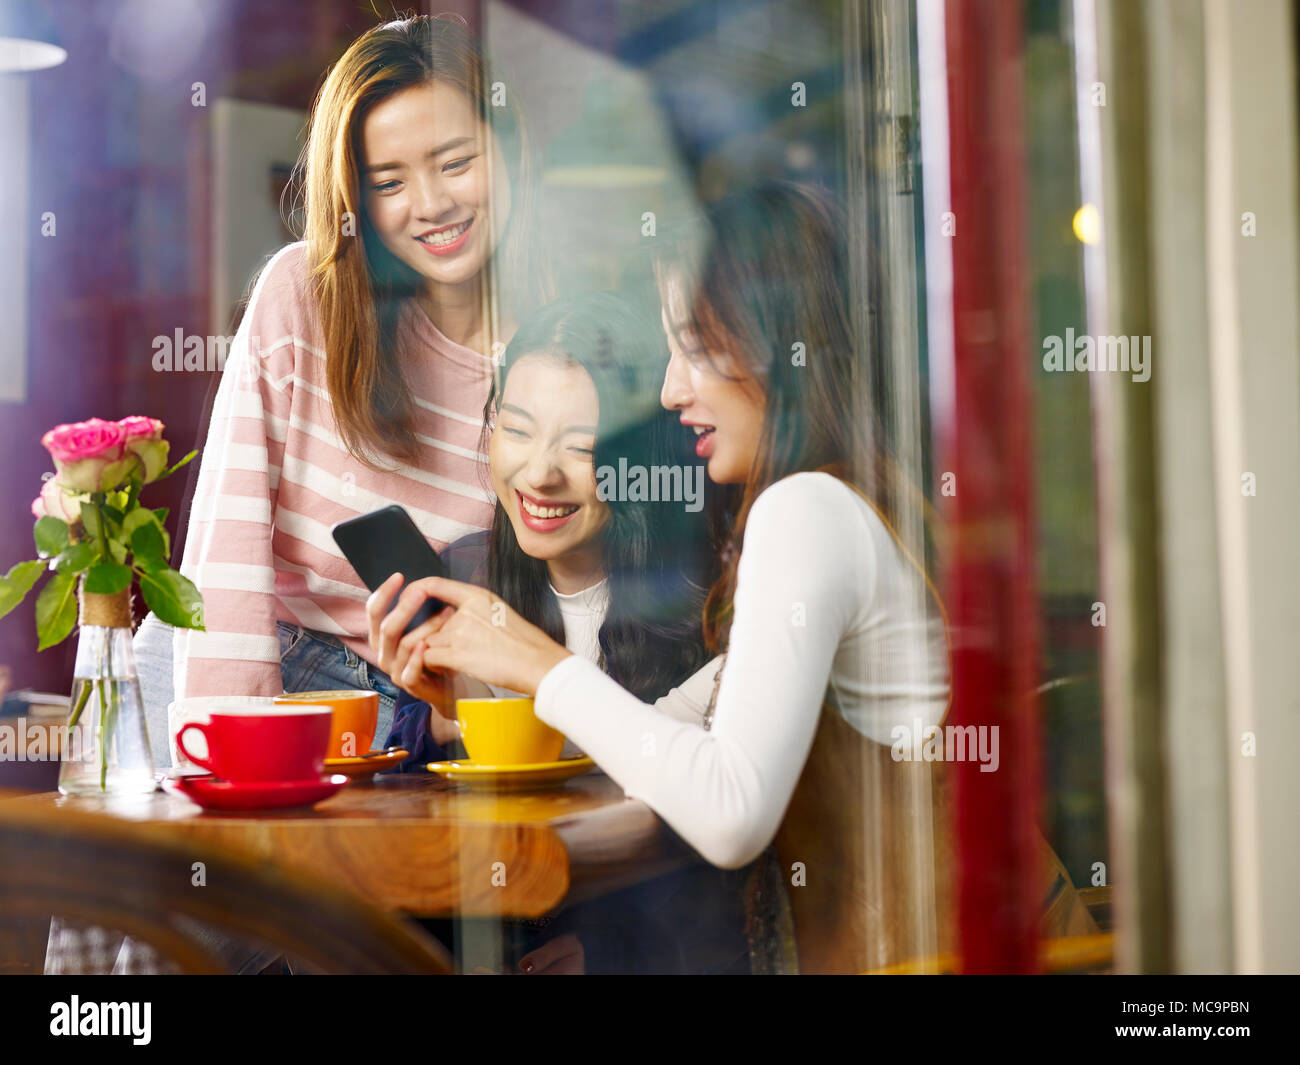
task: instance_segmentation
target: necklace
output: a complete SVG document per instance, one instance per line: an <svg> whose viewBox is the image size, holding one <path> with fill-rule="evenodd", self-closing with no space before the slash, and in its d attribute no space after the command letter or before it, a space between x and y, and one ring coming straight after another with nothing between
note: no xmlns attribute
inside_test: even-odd
<svg viewBox="0 0 1300 1065"><path fill-rule="evenodd" d="M726 657L724 652L720 659L711 694L704 716L702 726L705 731L710 731L713 721Z"/></svg>

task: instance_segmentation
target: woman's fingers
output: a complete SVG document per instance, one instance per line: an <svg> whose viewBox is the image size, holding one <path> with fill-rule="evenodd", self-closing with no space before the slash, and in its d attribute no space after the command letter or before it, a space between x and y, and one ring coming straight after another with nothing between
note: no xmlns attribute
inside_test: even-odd
<svg viewBox="0 0 1300 1065"><path fill-rule="evenodd" d="M441 629L455 615L455 610L450 607L445 607L436 614L402 636L398 643L398 655L403 663L416 644L427 640Z"/></svg>
<svg viewBox="0 0 1300 1065"><path fill-rule="evenodd" d="M393 681L411 691L407 676L409 663L417 660L410 658L421 641L409 645L403 638L396 646L392 654L386 658L381 657L381 667L385 669ZM420 679L418 673L412 679Z"/></svg>
<svg viewBox="0 0 1300 1065"><path fill-rule="evenodd" d="M463 656L454 645L445 643L432 645L425 644L422 649L421 658L425 669L429 671L441 671L445 670L470 673L474 676L473 671L463 667L461 663Z"/></svg>
<svg viewBox="0 0 1300 1065"><path fill-rule="evenodd" d="M369 596L366 603L366 611L368 623L368 642L377 653L380 648L380 627L403 579L401 573L394 573Z"/></svg>
<svg viewBox="0 0 1300 1065"><path fill-rule="evenodd" d="M407 657L403 660L395 662L393 676L400 676L400 683L409 690L412 686L420 684L421 676L424 672L422 660L423 641L417 641L407 652ZM402 650L406 650L405 641Z"/></svg>
<svg viewBox="0 0 1300 1065"><path fill-rule="evenodd" d="M500 621L495 612L496 604L489 595L480 603L462 606L446 624L423 641L422 661L426 670L448 670L476 677L482 681L507 687L526 695L533 694L547 672L570 654L568 650L501 604Z"/></svg>
<svg viewBox="0 0 1300 1065"><path fill-rule="evenodd" d="M418 589L423 593L421 601L426 598L434 597L453 607L458 608L479 599L492 597L486 590L477 586L439 577L430 577L411 582L407 590Z"/></svg>
<svg viewBox="0 0 1300 1065"><path fill-rule="evenodd" d="M445 722L446 718L441 709L447 694L444 682L441 676L427 672L422 668L418 650L424 645L417 645L416 651L402 670L393 672L390 677L394 684L422 700L430 704L432 716L440 722Z"/></svg>
<svg viewBox="0 0 1300 1065"><path fill-rule="evenodd" d="M410 674L410 669L416 669L416 674L425 672L417 648L424 646L456 612L449 606L402 637L397 643L390 662L381 661L381 666L388 669L395 682L409 688L408 679L413 682L419 678L414 674Z"/></svg>
<svg viewBox="0 0 1300 1065"><path fill-rule="evenodd" d="M398 685L422 697L430 682L424 671L452 670L531 694L547 671L570 653L512 611L483 588L433 576L409 583L389 610L393 595L401 585L401 574L394 574L366 601L370 643L378 655L379 664ZM443 610L407 633L406 629L414 615L430 597L447 604Z"/></svg>
<svg viewBox="0 0 1300 1065"><path fill-rule="evenodd" d="M572 934L566 933L547 942L523 957L519 963L520 971L526 974L582 974L585 967L585 951L579 939Z"/></svg>
<svg viewBox="0 0 1300 1065"><path fill-rule="evenodd" d="M370 640L380 658L380 663L391 675L404 669L413 647L418 641L430 639L444 627L459 609L487 614L494 599L486 590L442 578L431 577L411 582L403 590L395 605L378 623L378 635ZM448 605L437 614L409 632L405 631L414 615L430 598L436 598ZM378 590L366 607L372 619L382 609ZM393 591L386 583L379 591Z"/></svg>
<svg viewBox="0 0 1300 1065"><path fill-rule="evenodd" d="M415 633L407 634L406 630L413 618L430 596L421 587L421 580L408 584L379 625L379 640L376 649L380 658L380 665L391 675L402 667L413 643L419 638ZM404 654L399 655L399 644L408 636L415 636L409 642Z"/></svg>

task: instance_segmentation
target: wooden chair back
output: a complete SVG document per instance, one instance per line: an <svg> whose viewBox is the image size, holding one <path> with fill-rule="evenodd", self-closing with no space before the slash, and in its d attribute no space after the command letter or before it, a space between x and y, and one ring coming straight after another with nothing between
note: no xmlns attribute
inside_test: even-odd
<svg viewBox="0 0 1300 1065"><path fill-rule="evenodd" d="M149 947L169 969L192 973L222 972L223 966L196 932L195 922L231 939L271 948L324 973L407 974L450 974L454 967L445 949L412 923L379 910L342 890L207 844L180 845L152 837L148 827L74 810L30 808L20 800L0 802L0 972L42 972L51 917L128 935Z"/></svg>
<svg viewBox="0 0 1300 1065"><path fill-rule="evenodd" d="M812 750L777 837L776 848L785 875L792 878L794 863L802 862L807 884L788 887L800 973L861 973L889 969L919 958L957 951L955 859L950 767L944 762L894 761L889 747L868 740L828 706L823 708ZM1037 835L1039 895L1045 902L1038 929L1044 943L1097 935L1100 930L1060 860L1041 833Z"/></svg>
<svg viewBox="0 0 1300 1065"><path fill-rule="evenodd" d="M954 940L947 776L942 763L893 761L889 747L868 740L828 706L823 710L810 755L775 841L784 875L795 878L795 863L801 863L806 883L788 888L800 974L861 973L899 963L907 958L951 950Z"/></svg>

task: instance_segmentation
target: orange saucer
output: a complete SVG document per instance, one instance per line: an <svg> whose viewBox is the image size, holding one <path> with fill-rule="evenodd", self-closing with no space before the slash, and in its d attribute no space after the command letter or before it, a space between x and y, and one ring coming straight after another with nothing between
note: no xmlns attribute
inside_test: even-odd
<svg viewBox="0 0 1300 1065"><path fill-rule="evenodd" d="M365 778L398 764L408 756L409 752L404 749L395 747L380 751L372 751L366 755L346 758L327 758L324 763L325 771L329 773L341 774L353 779Z"/></svg>

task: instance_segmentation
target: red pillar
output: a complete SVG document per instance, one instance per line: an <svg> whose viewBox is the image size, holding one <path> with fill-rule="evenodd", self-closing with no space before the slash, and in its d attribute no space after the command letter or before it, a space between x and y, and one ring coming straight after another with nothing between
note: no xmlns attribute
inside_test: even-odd
<svg viewBox="0 0 1300 1065"><path fill-rule="evenodd" d="M1029 289L1026 240L1024 10L1012 0L947 0L946 15L951 203L957 229L953 240L954 403L942 470L956 473L956 491L946 515L952 535L945 590L954 636L952 724L998 727L1000 766L987 774L974 759L954 766L958 840L960 945L964 972L1037 972L1036 921L1040 904L1034 841L1039 812L1039 733L1033 691L1037 683L1038 649L1032 482L1032 415Z"/></svg>

